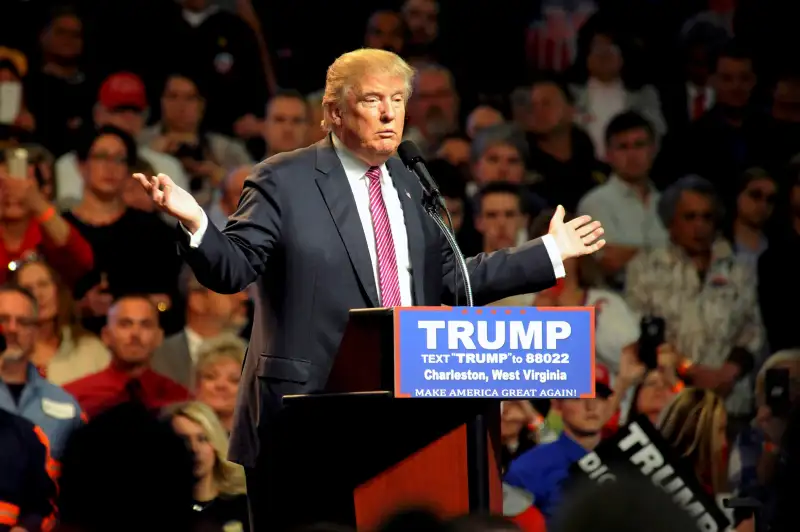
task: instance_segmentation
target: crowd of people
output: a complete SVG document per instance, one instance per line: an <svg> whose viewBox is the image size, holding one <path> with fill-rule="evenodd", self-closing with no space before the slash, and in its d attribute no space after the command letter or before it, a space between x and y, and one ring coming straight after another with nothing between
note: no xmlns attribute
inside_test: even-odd
<svg viewBox="0 0 800 532"><path fill-rule="evenodd" d="M491 253L546 234L553 209L562 204L571 216L587 214L603 223L607 245L598 254L565 261L566 277L551 289L496 301L499 306L593 306L596 310L597 398L502 402L501 438L508 519L442 521L412 513L387 524L387 530L584 530L599 523L575 519L576 508L621 519L613 527L636 527L621 500L638 494L611 489L607 508L567 492L577 463L634 419L647 419L710 498L747 497L759 502L759 513L726 513L736 530L789 530L798 490L787 478L797 467L795 410L800 396L800 330L795 312L779 303L800 296L800 69L771 56L751 5L733 0L698 1L692 10L655 0L621 18L617 1L543 0L525 11L514 56L524 58L503 83L487 84L448 46L461 12L436 0L407 0L364 11L362 46L397 52L417 70L407 105L405 135L421 148L446 200L455 233L464 254ZM178 0L160 3L157 27L169 29L147 68L93 61L110 33L82 3L12 2L17 30L0 33L0 325L7 346L0 356L0 530L34 532L59 527L91 532L104 528L205 527L232 532L249 528L244 471L225 457L252 318L252 293L217 294L200 283L177 255L175 223L161 214L131 174L166 174L204 206L209 222L222 230L256 161L322 141L322 90L307 91L307 75L324 85L325 72L291 74L280 66L293 51L271 43L260 6L243 1ZM659 345L649 346L647 323L662 327ZM663 512L680 511L656 499L640 503ZM147 504L149 517L127 517L136 504ZM319 51L326 59L348 50ZM648 34L656 19L668 26Z"/></svg>

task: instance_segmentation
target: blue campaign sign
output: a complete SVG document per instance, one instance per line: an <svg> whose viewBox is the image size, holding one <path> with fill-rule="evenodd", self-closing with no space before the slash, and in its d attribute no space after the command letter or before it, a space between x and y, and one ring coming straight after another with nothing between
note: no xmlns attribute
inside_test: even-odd
<svg viewBox="0 0 800 532"><path fill-rule="evenodd" d="M485 397L510 398L595 397L594 331L595 319L593 307L568 307L546 308L524 307L411 307L395 309L395 397Z"/></svg>

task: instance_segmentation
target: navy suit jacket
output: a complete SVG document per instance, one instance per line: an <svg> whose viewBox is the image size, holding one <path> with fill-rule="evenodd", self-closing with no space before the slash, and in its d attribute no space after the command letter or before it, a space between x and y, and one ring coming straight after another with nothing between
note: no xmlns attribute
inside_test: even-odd
<svg viewBox="0 0 800 532"><path fill-rule="evenodd" d="M352 309L379 307L371 259L351 188L329 136L313 146L277 155L257 165L246 181L238 207L222 232L209 223L199 247L190 249L188 236L181 230L179 249L201 283L217 293L236 293L256 281L258 296L255 304L254 325L243 370L230 449L230 459L248 467L255 467L265 426L281 406L282 396L323 390ZM422 190L417 178L394 156L385 163L401 199L408 237L414 305L432 306L453 303L456 291L463 295L463 285L455 286L455 263L449 246L421 205ZM556 284L552 262L540 238L519 247L467 259L476 306L514 295L539 291Z"/></svg>

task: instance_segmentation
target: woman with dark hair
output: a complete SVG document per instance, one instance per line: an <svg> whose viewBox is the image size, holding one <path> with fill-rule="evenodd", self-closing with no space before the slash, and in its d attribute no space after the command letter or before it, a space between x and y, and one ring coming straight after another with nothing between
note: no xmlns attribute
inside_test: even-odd
<svg viewBox="0 0 800 532"><path fill-rule="evenodd" d="M601 160L605 159L605 130L612 118L622 112L630 110L637 111L648 119L660 138L666 131L666 125L661 110L660 98L656 89L650 85L634 87L625 76L626 48L616 31L604 24L592 25L587 24L581 34L575 72L576 84L569 86L575 100L575 122L585 128L593 141L597 158Z"/></svg>
<svg viewBox="0 0 800 532"><path fill-rule="evenodd" d="M176 253L171 228L162 221L158 214L145 212L129 207L125 202L125 183L132 179L130 170L137 162L136 144L131 136L116 128L107 126L96 130L89 130L81 140L76 151L85 184L82 201L64 216L90 243L95 253L95 269L82 278L75 291L85 326L93 332L99 332L105 322L105 316L114 297L134 293L150 295L163 313L162 324L168 335L182 326L182 312L175 308L178 297L178 279L181 263Z"/></svg>
<svg viewBox="0 0 800 532"><path fill-rule="evenodd" d="M763 168L754 167L748 169L740 176L735 201L735 206L724 234L729 240L738 259L749 267L755 272L757 267L758 259L768 246L766 227L774 212L778 188L777 180Z"/></svg>

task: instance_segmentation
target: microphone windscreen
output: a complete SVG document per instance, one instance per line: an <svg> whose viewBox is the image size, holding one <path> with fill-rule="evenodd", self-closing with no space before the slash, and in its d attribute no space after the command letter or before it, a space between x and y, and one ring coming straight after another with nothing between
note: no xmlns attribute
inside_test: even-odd
<svg viewBox="0 0 800 532"><path fill-rule="evenodd" d="M420 150L416 144L413 141L407 140L400 143L397 150L400 158L407 167L414 163L424 159Z"/></svg>

